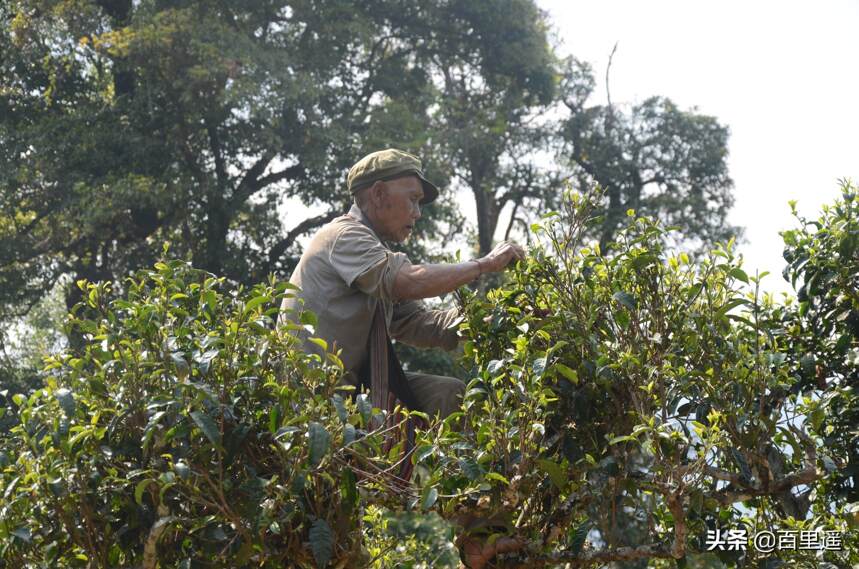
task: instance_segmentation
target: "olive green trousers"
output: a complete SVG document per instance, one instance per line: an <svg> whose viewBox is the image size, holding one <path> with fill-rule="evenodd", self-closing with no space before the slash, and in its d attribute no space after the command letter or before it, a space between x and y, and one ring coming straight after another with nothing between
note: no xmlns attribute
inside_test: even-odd
<svg viewBox="0 0 859 569"><path fill-rule="evenodd" d="M438 414L443 419L460 408L465 388L465 384L461 380L451 377L411 372L405 372L406 379L420 407L419 411L426 412L431 418Z"/></svg>

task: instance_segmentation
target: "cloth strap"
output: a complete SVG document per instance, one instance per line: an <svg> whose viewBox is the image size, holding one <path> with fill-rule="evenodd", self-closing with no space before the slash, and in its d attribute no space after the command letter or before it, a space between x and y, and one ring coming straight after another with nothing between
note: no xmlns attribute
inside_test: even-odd
<svg viewBox="0 0 859 569"><path fill-rule="evenodd" d="M369 348L369 374L360 374L364 385L369 375L370 399L372 406L386 412L385 428L391 428L386 436L384 451L388 452L396 444L402 440L402 455L398 476L403 481L408 481L412 472L411 455L415 447L415 429L424 423L416 417L410 417L404 421L401 413L395 411L399 403L412 410L419 410L418 402L410 387L391 343L381 302L377 302L370 333ZM382 425L370 425L375 428Z"/></svg>

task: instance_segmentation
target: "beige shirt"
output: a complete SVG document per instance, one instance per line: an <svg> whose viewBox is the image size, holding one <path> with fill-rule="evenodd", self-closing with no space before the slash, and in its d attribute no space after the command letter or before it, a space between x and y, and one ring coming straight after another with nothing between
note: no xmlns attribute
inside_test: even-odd
<svg viewBox="0 0 859 569"><path fill-rule="evenodd" d="M289 281L301 289L297 297L284 299L280 315L298 323L301 309L316 313L318 324L314 334L328 342L330 351L342 350L341 357L346 369L353 372L359 369L367 356L370 327L377 303L382 302L390 337L417 347L441 347L450 351L457 345L458 310L430 310L420 301L397 301L392 294L394 280L398 271L410 261L405 254L392 251L380 240L359 208L354 204L348 213L335 219L321 228L309 243ZM309 334L304 334L306 350L320 354L320 347L306 340Z"/></svg>

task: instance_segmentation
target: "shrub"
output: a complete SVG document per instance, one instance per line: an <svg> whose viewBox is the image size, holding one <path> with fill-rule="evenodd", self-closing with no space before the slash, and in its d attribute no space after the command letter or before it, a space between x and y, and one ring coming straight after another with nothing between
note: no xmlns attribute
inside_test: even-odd
<svg viewBox="0 0 859 569"><path fill-rule="evenodd" d="M128 279L126 298L109 300L111 284L80 283L87 300L72 313L68 324L80 337L79 347L48 361L46 385L27 396L16 394L13 411L19 423L2 445L0 558L13 567L205 566L321 567L362 558L359 492L372 492L379 472L381 436L364 432L371 411L365 395L351 400L338 384L341 363L333 354L326 363L295 349L293 336L275 330L274 321L282 297L292 293L288 284L274 282L231 293L224 280L172 260ZM394 498L379 493L378 504ZM312 328L312 314L303 323Z"/></svg>
<svg viewBox="0 0 859 569"><path fill-rule="evenodd" d="M518 538L520 551L506 555L509 567L663 558L685 561L687 553L704 552L708 530L747 529L750 536L759 530L817 529L846 532L851 518L817 493L844 460L843 449L825 446L825 425L816 419L829 411L829 396L807 397L792 389L796 306L778 304L758 287L761 276L748 276L728 241L695 264L685 253L670 253L664 246L669 229L650 219L633 217L608 256L595 247L578 247L592 207L590 198L571 194L563 212L549 215L535 228L543 242L505 285L482 298L472 295L465 298L469 339L464 351L477 370L466 394L463 432L441 428L422 439L417 456L425 496L439 496L443 513L490 541L503 535ZM730 551L717 552L723 562L756 561L775 556L816 567L822 558L838 563L857 559L855 544L845 543L849 552L831 553Z"/></svg>
<svg viewBox="0 0 859 569"><path fill-rule="evenodd" d="M822 530L842 532L844 551L716 551L706 562L821 567L859 562L855 533L857 507L850 480L856 463L855 330L857 261L855 191L820 218L786 234L789 277L806 282L798 302L778 303L759 288L761 276L748 276L728 241L698 261L665 248L670 229L631 213L610 254L581 243L596 198L569 193L563 209L533 227L541 242L501 286L484 295L462 290L464 365L472 371L462 411L418 433L413 481L399 484L393 477L402 448L387 448L384 430L366 430L375 420L367 398L340 387L342 365L336 355L310 356L298 350L288 328L277 330L274 321L289 284L273 282L231 292L227 283L178 261L162 262L128 280L124 297L111 300L111 284L80 283L86 300L73 311L68 324L77 340L64 355L48 359L46 384L28 395L16 394L10 412L17 424L0 442L0 560L13 567L202 566L310 567L419 566L450 561L449 532L431 510L464 529L461 543L506 544L494 563L501 567L580 566L617 561L683 565L705 551L708 530ZM300 325L313 329L314 317L308 313Z"/></svg>
<svg viewBox="0 0 859 569"><path fill-rule="evenodd" d="M825 398L828 404L825 410L811 417L823 437L824 445L846 459L846 464L833 479L831 498L837 501L859 502L859 441L855 428L859 421L859 400L855 391L859 385L859 199L856 187L846 180L842 185L841 199L825 207L817 220L808 220L798 214L794 203L790 204L800 227L782 233L785 244L784 257L788 264L782 274L796 288L798 305L793 323L795 328L791 359L795 381L792 391Z"/></svg>

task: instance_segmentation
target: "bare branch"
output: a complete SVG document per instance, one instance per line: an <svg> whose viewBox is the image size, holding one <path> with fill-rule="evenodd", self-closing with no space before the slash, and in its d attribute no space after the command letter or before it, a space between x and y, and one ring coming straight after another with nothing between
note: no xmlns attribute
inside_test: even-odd
<svg viewBox="0 0 859 569"><path fill-rule="evenodd" d="M248 171L240 186L233 195L230 200L230 207L233 211L237 209L251 196L255 193L271 185L286 179L296 179L302 176L305 172L305 168L299 164L294 165L277 172L273 172L264 176L252 179L248 177L251 172L262 159Z"/></svg>
<svg viewBox="0 0 859 569"><path fill-rule="evenodd" d="M330 221L342 213L337 210L331 210L321 215L306 219L289 231L285 237L280 240L270 249L267 262L263 270L263 274L270 272L272 268L285 251L294 243L297 238L305 233Z"/></svg>
<svg viewBox="0 0 859 569"><path fill-rule="evenodd" d="M609 57L606 69L605 82L606 88L607 104L609 113L609 117L612 121L614 117L613 107L610 95L610 85L609 87L610 70L613 60L615 54L618 46L618 41L614 45ZM610 127L610 124L607 124L607 127Z"/></svg>

